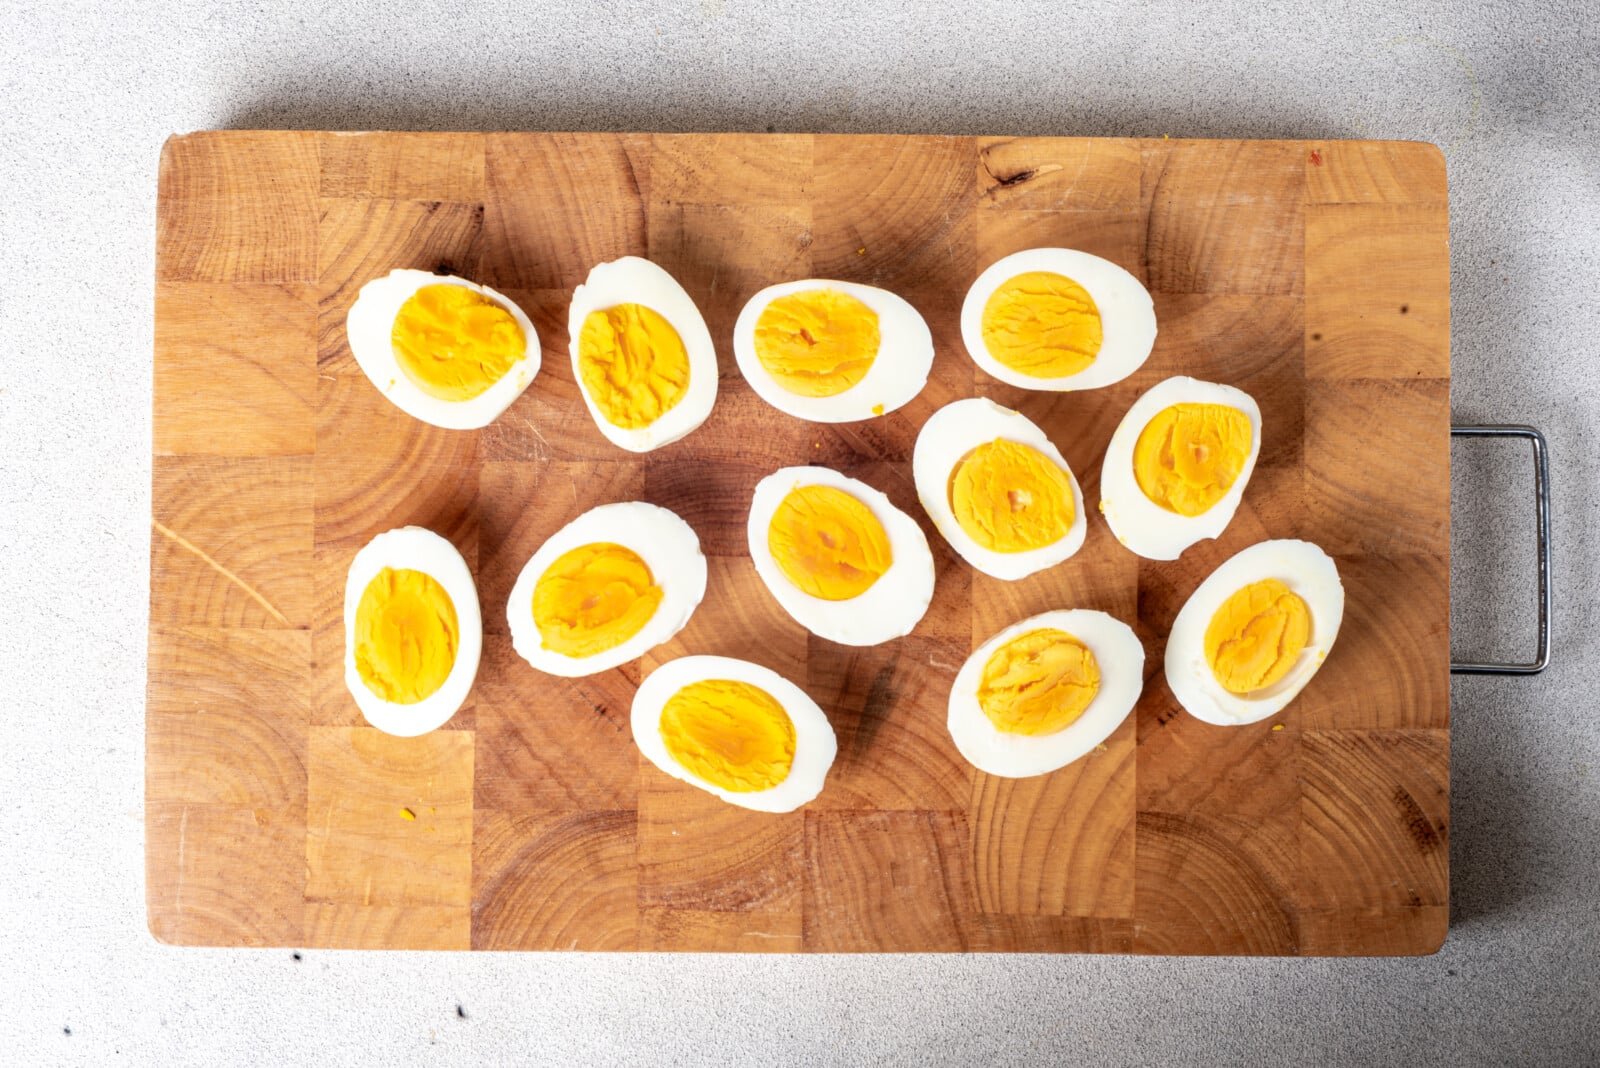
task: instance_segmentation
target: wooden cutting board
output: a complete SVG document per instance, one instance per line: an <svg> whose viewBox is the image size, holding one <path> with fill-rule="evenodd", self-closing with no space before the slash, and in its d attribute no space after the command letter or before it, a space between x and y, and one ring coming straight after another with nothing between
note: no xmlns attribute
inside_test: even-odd
<svg viewBox="0 0 1600 1068"><path fill-rule="evenodd" d="M1440 945L1448 916L1448 242L1445 167L1437 149L1418 144L769 135L224 133L173 137L161 156L156 287L154 457L146 794L148 921L158 939L183 944L525 949L1074 951L1247 954L1417 954ZM1124 551L1095 514L1080 555L1023 583L994 581L959 564L917 507L908 461L916 429L941 404L979 393L1026 412L1056 440L1093 502L1104 444L1136 395L1177 372L1238 385L1257 397L1265 420L1260 465L1226 536L1163 564ZM572 682L536 674L510 650L503 608L516 573L545 536L591 505L628 498L672 507L696 528L711 559L708 597L686 630L640 664ZM879 487L927 528L939 567L935 604L912 637L856 651L809 637L774 605L747 560L742 522L754 482L778 465L824 462ZM976 644L1020 617L1058 606L1102 608L1134 624L1147 646L1147 685L1136 711L1099 751L1055 774L1016 782L980 775L959 759L943 726L953 672ZM1339 646L1307 691L1277 719L1226 730L1179 711L1159 671L1165 633L1185 597L1221 560L1267 537L1308 537L1337 557L1349 598ZM802 685L832 717L841 748L823 795L804 811L774 816L732 808L663 776L636 754L627 723L640 673L685 653L724 653L765 663ZM485 611L485 656L473 694L445 730L405 741L366 728L342 684L342 589L352 553L378 531L419 523L452 538L476 573ZM449 270L501 288L534 315L546 356L535 385L494 425L476 433L439 430L404 416L368 385L347 351L343 317L360 284L397 266ZM939 349L930 383L912 405L870 423L830 427L790 420L759 402L734 369L727 340L741 302L767 283L810 276L862 281L901 293L926 315ZM1122 385L1083 394L1025 393L977 374L958 340L958 306L978 269L1004 254L1039 244L1082 248L1124 265L1153 291L1161 332L1148 365ZM702 307L721 351L722 389L712 419L685 440L641 458L608 446L590 422L571 378L564 321L569 292L594 263L645 254L678 277Z"/></svg>

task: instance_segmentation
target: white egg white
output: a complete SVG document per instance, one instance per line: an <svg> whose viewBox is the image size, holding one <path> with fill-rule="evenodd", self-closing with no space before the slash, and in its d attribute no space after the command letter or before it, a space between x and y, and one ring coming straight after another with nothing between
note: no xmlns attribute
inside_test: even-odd
<svg viewBox="0 0 1600 1068"><path fill-rule="evenodd" d="M1226 726L1256 722L1281 710L1301 692L1331 651L1341 625L1344 608L1344 590L1334 561L1319 547L1303 540L1281 539L1261 542L1237 553L1208 576L1193 593L1178 614L1169 633L1165 655L1165 675L1176 698L1191 715L1206 722ZM1255 582L1277 578L1308 605L1311 625L1309 639L1297 662L1281 680L1256 693L1241 695L1230 692L1217 681L1205 656L1204 633L1218 609L1237 591Z"/></svg>
<svg viewBox="0 0 1600 1068"><path fill-rule="evenodd" d="M631 708L631 727L636 744L648 760L666 774L708 792L733 805L759 811L779 813L791 811L813 800L821 791L837 752L836 735L822 710L802 689L768 668L742 660L720 656L696 655L683 657L664 664L645 679L637 691ZM668 700L686 685L706 680L730 680L756 686L772 696L785 709L796 731L796 748L790 772L781 783L767 790L747 792L729 791L696 777L668 752L660 728L661 715Z"/></svg>
<svg viewBox="0 0 1600 1068"><path fill-rule="evenodd" d="M734 354L741 372L756 393L769 404L792 417L819 423L838 423L869 419L900 408L914 398L926 384L934 354L931 332L919 312L903 298L882 289L848 282L812 279L773 285L756 293L744 306L734 326ZM838 291L858 299L878 315L880 346L876 358L862 380L834 396L812 397L791 392L767 372L755 350L755 329L762 312L775 300L796 293L822 289Z"/></svg>
<svg viewBox="0 0 1600 1068"><path fill-rule="evenodd" d="M784 610L810 632L828 640L851 646L875 645L910 633L925 614L933 596L935 573L932 555L920 526L875 488L825 467L797 466L777 470L757 484L750 509L747 532L751 557L760 578ZM825 485L844 491L866 505L888 535L892 564L866 591L849 600L831 601L807 594L789 581L769 549L768 532L773 514L791 490L808 485Z"/></svg>
<svg viewBox="0 0 1600 1068"><path fill-rule="evenodd" d="M595 266L573 293L568 320L569 347L573 373L588 410L601 434L618 447L634 452L646 452L678 440L699 427L710 414L716 400L719 374L714 346L702 314L688 293L667 271L647 259L629 256ZM584 383L580 366L580 337L583 324L590 313L629 303L644 305L662 316L674 328L684 345L689 364L689 380L684 396L653 423L639 428L624 428L607 420Z"/></svg>
<svg viewBox="0 0 1600 1068"><path fill-rule="evenodd" d="M644 502L624 502L598 506L574 519L545 541L521 570L508 600L507 616L514 649L535 669L560 677L580 677L607 670L636 659L681 631L705 596L708 569L697 535L688 524L670 510ZM630 549L646 563L663 596L651 618L629 639L612 648L587 657L574 657L546 648L533 617L533 594L539 579L554 562L569 551L593 543L613 543Z"/></svg>
<svg viewBox="0 0 1600 1068"><path fill-rule="evenodd" d="M973 651L957 674L950 697L947 726L958 750L967 761L988 774L1011 778L1027 777L1052 772L1084 756L1111 735L1124 721L1142 693L1144 653L1141 643L1129 625L1103 612L1079 609L1046 612L1005 628ZM993 652L1020 636L1041 629L1058 629L1076 638L1091 650L1100 672L1100 688L1080 717L1066 728L1048 735L1013 734L999 730L984 712L977 698L984 668Z"/></svg>
<svg viewBox="0 0 1600 1068"><path fill-rule="evenodd" d="M348 569L344 603L344 671L346 685L367 722L390 735L409 737L429 733L449 720L465 700L472 687L480 661L482 645L482 621L474 579L463 557L451 542L426 528L410 526L379 534L357 553ZM384 568L416 570L430 576L439 583L452 602L458 624L458 645L455 661L443 684L424 700L409 705L387 701L368 688L357 669L355 655L355 628L358 605L368 585Z"/></svg>
<svg viewBox="0 0 1600 1068"><path fill-rule="evenodd" d="M1003 257L981 273L969 289L961 311L961 330L964 346L980 369L1003 382L1025 388L1050 391L1071 391L1098 388L1123 380L1143 365L1152 350L1157 330L1152 298L1140 281L1120 266L1092 254L1063 248L1034 248ZM1103 344L1091 365L1076 374L1052 378L1037 377L1008 367L993 356L984 342L982 324L984 310L993 293L1013 277L1030 272L1049 272L1067 277L1087 291L1100 312Z"/></svg>
<svg viewBox="0 0 1600 1068"><path fill-rule="evenodd" d="M533 381L541 366L542 352L539 338L527 314L510 299L492 289L458 277L437 275L422 270L400 269L363 285L347 316L347 333L351 351L359 367L380 393L412 417L445 429L472 429L488 425L510 406ZM462 286L491 299L509 312L522 329L526 342L525 355L482 394L465 401L446 401L424 392L406 374L398 362L392 340L393 322L406 301L421 287L438 284Z"/></svg>
<svg viewBox="0 0 1600 1068"><path fill-rule="evenodd" d="M1164 380L1140 396L1121 420L1107 448L1102 467L1100 508L1117 540L1139 556L1156 560L1173 560L1195 542L1218 537L1232 520L1253 472L1260 451L1262 425L1259 407L1250 395L1234 387L1179 376ZM1251 446L1246 462L1230 489L1206 512L1190 517L1174 513L1153 502L1138 485L1134 470L1134 450L1140 434L1154 417L1170 406L1183 403L1228 405L1247 414L1251 427Z"/></svg>
<svg viewBox="0 0 1600 1068"><path fill-rule="evenodd" d="M967 563L988 575L1005 580L1017 580L1068 559L1082 547L1086 536L1087 523L1080 485L1061 453L1038 426L1022 414L983 398L966 398L945 406L928 419L918 434L913 453L913 476L920 502L942 536ZM960 527L951 504L949 488L956 466L971 450L1000 438L1030 446L1056 463L1067 475L1072 489L1075 517L1066 534L1056 542L1036 549L1012 553L996 552L978 544Z"/></svg>

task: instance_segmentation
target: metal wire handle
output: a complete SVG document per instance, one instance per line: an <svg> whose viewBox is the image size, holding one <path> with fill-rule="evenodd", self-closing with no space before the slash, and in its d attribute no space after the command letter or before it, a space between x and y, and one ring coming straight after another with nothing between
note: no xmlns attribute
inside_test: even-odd
<svg viewBox="0 0 1600 1068"><path fill-rule="evenodd" d="M1551 567L1551 517L1547 441L1539 429L1524 425L1466 425L1451 427L1451 437L1525 438L1531 443L1533 450L1537 530L1536 534L1538 605L1536 657L1531 663L1508 663L1451 662L1451 674L1496 675L1535 675L1545 670L1550 661L1550 619L1552 614Z"/></svg>

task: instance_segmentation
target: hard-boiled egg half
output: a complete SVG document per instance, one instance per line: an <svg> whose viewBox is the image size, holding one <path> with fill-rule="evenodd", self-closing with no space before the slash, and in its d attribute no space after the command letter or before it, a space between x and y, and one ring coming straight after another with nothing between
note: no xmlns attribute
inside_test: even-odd
<svg viewBox="0 0 1600 1068"><path fill-rule="evenodd" d="M910 633L926 612L934 590L934 563L921 527L875 488L827 468L801 466L782 469L763 479L755 490L748 522L749 549L756 571L779 604L808 631L829 640L856 647L877 644Z"/></svg>
<svg viewBox="0 0 1600 1068"><path fill-rule="evenodd" d="M630 256L595 266L573 293L568 322L572 368L586 405L602 435L618 447L634 452L646 452L680 439L701 425L711 412L717 395L718 369L712 339L700 311L686 291L668 272L648 260Z"/></svg>
<svg viewBox="0 0 1600 1068"><path fill-rule="evenodd" d="M1174 560L1194 542L1219 536L1234 516L1254 468L1261 446L1261 416L1256 400L1237 388L1176 376L1151 388L1133 404L1112 436L1103 460L1100 508L1117 539L1139 556L1157 560Z"/></svg>
<svg viewBox="0 0 1600 1068"><path fill-rule="evenodd" d="M1297 540L1271 540L1252 545L1222 564L1195 590L1176 617L1168 638L1165 656L1165 674L1176 699L1196 718L1218 725L1238 725L1258 721L1281 710L1298 695L1320 667L1334 644L1342 621L1345 595L1335 562L1315 544Z"/></svg>
<svg viewBox="0 0 1600 1068"><path fill-rule="evenodd" d="M818 705L798 687L766 667L728 657L697 655L671 660L647 677L637 691L631 710L632 733L641 752L661 771L740 807L767 812L788 812L816 798L838 751L834 731Z"/></svg>
<svg viewBox="0 0 1600 1068"><path fill-rule="evenodd" d="M979 570L999 579L1016 580L1065 560L1081 549L1087 529L1080 486L1061 454L1036 424L1021 414L983 398L968 398L950 403L930 417L920 431L913 451L913 475L919 499L938 530L962 558Z"/></svg>
<svg viewBox="0 0 1600 1068"><path fill-rule="evenodd" d="M741 372L761 399L788 415L815 422L834 423L868 419L899 408L915 397L926 384L934 354L931 332L920 314L907 301L883 289L841 281L807 280L774 285L758 292L743 308L734 327L734 353Z"/></svg>
<svg viewBox="0 0 1600 1068"><path fill-rule="evenodd" d="M581 515L552 535L532 556L517 577L506 609L514 649L534 668L556 676L575 677L593 674L633 660L681 631L705 595L708 569L695 531L672 511L642 501L601 505Z"/></svg>
<svg viewBox="0 0 1600 1068"><path fill-rule="evenodd" d="M345 682L367 722L392 735L408 737L423 734L442 725L458 710L471 689L479 664L482 645L482 625L475 583L464 559L449 541L425 528L407 526L378 535L355 555L348 571L344 602Z"/></svg>
<svg viewBox="0 0 1600 1068"><path fill-rule="evenodd" d="M1030 389L1061 391L1092 389L1118 382L1137 370L1149 357L1157 331L1152 298L1137 278L1116 264L1085 252L1059 248L1036 248L1003 257L981 273L969 289L961 312L962 339L970 355L982 370L1003 382Z"/></svg>
<svg viewBox="0 0 1600 1068"><path fill-rule="evenodd" d="M541 367L541 346L529 317L510 299L493 290L458 277L437 275L422 270L401 269L363 285L347 316L347 334L352 354L366 377L393 403L412 417L449 430L484 427L500 415L531 383Z"/></svg>
<svg viewBox="0 0 1600 1068"><path fill-rule="evenodd" d="M1104 612L1080 609L1046 612L1005 628L978 648L958 671L949 700L948 729L962 756L985 773L1014 779L1051 772L1085 755L1115 731L1135 705L1143 687L1144 648L1129 626Z"/></svg>

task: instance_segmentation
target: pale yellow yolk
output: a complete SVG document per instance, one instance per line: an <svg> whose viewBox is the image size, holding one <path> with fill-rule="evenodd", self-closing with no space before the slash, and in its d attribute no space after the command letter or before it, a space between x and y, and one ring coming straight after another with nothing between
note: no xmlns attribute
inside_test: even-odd
<svg viewBox="0 0 1600 1068"><path fill-rule="evenodd" d="M880 349L879 317L868 305L851 295L836 290L818 289L781 296L763 308L754 330L754 349L763 369L790 393L813 397L832 397L856 385L866 376Z"/></svg>
<svg viewBox="0 0 1600 1068"><path fill-rule="evenodd" d="M1103 342L1102 320L1096 304L1089 292L1070 278L1052 272L1034 271L1014 276L996 289L985 303L981 324L983 342L995 359L1011 369L1039 378L1055 378L1077 374L1093 364Z"/></svg>
<svg viewBox="0 0 1600 1068"><path fill-rule="evenodd" d="M629 430L651 425L685 396L690 378L690 363L684 343L672 324L659 313L643 305L627 303L589 313L582 325L579 338L579 372L590 397L609 423Z"/></svg>
<svg viewBox="0 0 1600 1068"><path fill-rule="evenodd" d="M767 692L752 684L728 680L706 680L685 686L668 699L663 708L659 727L667 750L677 762L700 780L732 792L746 793L769 789L786 780L794 761L797 731L783 706Z"/></svg>
<svg viewBox="0 0 1600 1068"><path fill-rule="evenodd" d="M1054 543L1070 530L1077 514L1068 474L1041 451L1014 441L999 438L975 449L959 462L952 475L950 497L952 510L961 529L982 547L999 553L1023 552Z"/></svg>
<svg viewBox="0 0 1600 1068"><path fill-rule="evenodd" d="M633 551L615 543L591 543L568 551L555 560L537 580L533 594L532 614L544 648L569 657L586 657L612 649L636 635L653 616L664 595L644 560Z"/></svg>
<svg viewBox="0 0 1600 1068"><path fill-rule="evenodd" d="M768 548L775 562L794 586L809 595L831 601L845 601L866 592L889 568L892 562L891 546L884 526L864 503L847 492L831 486L811 485L792 489L775 510L768 527Z"/></svg>
<svg viewBox="0 0 1600 1068"><path fill-rule="evenodd" d="M996 729L1006 733L1036 736L1057 733L1079 719L1097 694L1101 676L1093 652L1074 636L1058 629L1040 629L1018 636L994 651L983 667L977 702Z"/></svg>
<svg viewBox="0 0 1600 1068"><path fill-rule="evenodd" d="M1204 513L1226 494L1243 469L1252 447L1252 429L1248 415L1230 405L1186 403L1165 408L1146 424L1135 444L1133 466L1138 486L1153 503L1182 516L1195 516Z"/></svg>
<svg viewBox="0 0 1600 1068"><path fill-rule="evenodd" d="M1304 600L1277 579L1265 579L1242 588L1229 597L1214 614L1204 634L1205 656L1218 683L1234 694L1247 694L1270 687L1291 671L1310 637L1310 611Z"/></svg>
<svg viewBox="0 0 1600 1068"><path fill-rule="evenodd" d="M368 583L357 605L354 632L356 670L369 690L382 699L395 704L416 704L436 692L450 675L457 653L459 637L457 616L451 598L440 583L430 575L416 570L384 568Z"/></svg>
<svg viewBox="0 0 1600 1068"><path fill-rule="evenodd" d="M433 284L419 288L403 303L392 325L391 342L402 371L420 390L437 399L459 403L479 396L501 379L526 353L526 338L520 325L507 309L483 294L459 285Z"/></svg>

